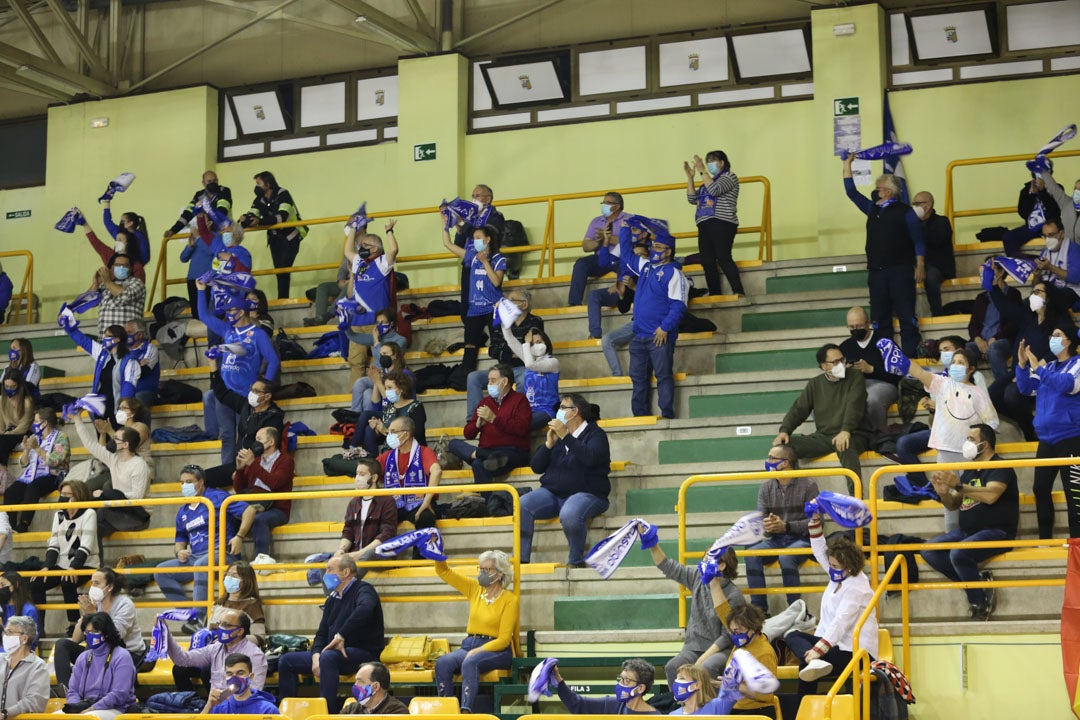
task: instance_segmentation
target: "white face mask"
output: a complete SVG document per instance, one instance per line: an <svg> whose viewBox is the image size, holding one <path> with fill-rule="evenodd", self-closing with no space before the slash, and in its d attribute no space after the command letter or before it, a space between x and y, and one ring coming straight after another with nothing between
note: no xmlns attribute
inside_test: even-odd
<svg viewBox="0 0 1080 720"><path fill-rule="evenodd" d="M530 352L534 358L539 358L544 357L547 353L547 346L543 342L538 344L534 344L530 346Z"/></svg>
<svg viewBox="0 0 1080 720"><path fill-rule="evenodd" d="M260 404L260 395L254 391L249 391L248 396L248 402L250 406L254 408Z"/></svg>
<svg viewBox="0 0 1080 720"><path fill-rule="evenodd" d="M116 413L116 420L118 424L124 425L130 418L130 414L126 410L120 409Z"/></svg>
<svg viewBox="0 0 1080 720"><path fill-rule="evenodd" d="M88 597L93 604L100 604L105 598L105 593L104 589L92 585L87 592Z"/></svg>
<svg viewBox="0 0 1080 720"><path fill-rule="evenodd" d="M114 253L124 254L126 250L126 244L121 241L116 241L114 244Z"/></svg>
<svg viewBox="0 0 1080 720"><path fill-rule="evenodd" d="M6 653L10 654L16 651L22 644L22 635L3 635L3 648Z"/></svg>
<svg viewBox="0 0 1080 720"><path fill-rule="evenodd" d="M912 209L920 220L924 219L926 216L926 210L922 206L918 205L914 205Z"/></svg>
<svg viewBox="0 0 1080 720"><path fill-rule="evenodd" d="M1037 312L1045 306L1045 301L1042 296L1033 293L1029 297L1029 306L1033 312Z"/></svg>
<svg viewBox="0 0 1080 720"><path fill-rule="evenodd" d="M361 476L357 475L355 478L355 485L356 489L361 490L369 489L371 486L371 479L370 475L366 476Z"/></svg>
<svg viewBox="0 0 1080 720"><path fill-rule="evenodd" d="M830 368L829 373L836 379L841 379L845 378L846 374L846 368L845 364L841 363L837 363Z"/></svg>
<svg viewBox="0 0 1080 720"><path fill-rule="evenodd" d="M1061 239L1053 236L1044 236L1045 246L1047 250L1051 252L1055 252L1059 248L1061 244Z"/></svg>
<svg viewBox="0 0 1080 720"><path fill-rule="evenodd" d="M977 444L970 440L965 440L962 446L962 454L965 460L973 460L981 453Z"/></svg>

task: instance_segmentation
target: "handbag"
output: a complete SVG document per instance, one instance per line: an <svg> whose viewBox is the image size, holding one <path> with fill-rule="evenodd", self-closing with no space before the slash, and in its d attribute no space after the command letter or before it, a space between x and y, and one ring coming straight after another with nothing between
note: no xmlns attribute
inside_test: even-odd
<svg viewBox="0 0 1080 720"><path fill-rule="evenodd" d="M380 661L384 664L389 665L397 663L409 663L421 665L428 663L431 652L431 639L427 636L401 636L395 635L380 653Z"/></svg>
<svg viewBox="0 0 1080 720"><path fill-rule="evenodd" d="M282 655L288 652L301 652L310 650L311 644L308 638L286 633L273 633L266 638L266 647L264 653L267 664L267 675L277 673L279 661Z"/></svg>

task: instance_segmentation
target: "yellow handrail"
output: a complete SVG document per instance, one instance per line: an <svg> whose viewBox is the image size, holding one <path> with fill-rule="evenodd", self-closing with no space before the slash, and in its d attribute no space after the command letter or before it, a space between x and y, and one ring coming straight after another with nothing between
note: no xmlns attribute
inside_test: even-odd
<svg viewBox="0 0 1080 720"><path fill-rule="evenodd" d="M34 261L33 254L27 250L0 251L0 258L21 256L26 258L26 266L24 270L19 292L13 293L11 299L11 303L20 303L13 309L20 312L22 307L21 301L25 301L25 325L33 324L33 289ZM6 318L0 317L0 323L6 322ZM9 305L9 314L13 310Z"/></svg>
<svg viewBox="0 0 1080 720"><path fill-rule="evenodd" d="M544 277L545 266L550 277L555 273L555 250L580 247L580 242L555 243L555 206L557 202L603 197L610 190L567 193L500 200L497 204L498 208L543 203L547 206L545 225L541 244L503 248L503 254L540 252L537 279ZM739 179L740 184L760 183L763 187L761 220L757 226L739 228L738 234L759 234L758 251L759 260L773 261L772 244L771 182L764 176L747 176ZM173 240L188 239L189 233L180 233L162 240L153 276L147 296L148 307L153 304L159 280L161 280L161 300L166 299L168 286L186 283L185 278L168 278L168 243ZM333 262L290 267L255 270L251 275L260 276L337 269L341 262L339 258ZM248 232L275 229L347 222L351 216L333 216L249 228ZM371 212L369 218L374 219L439 213L439 207L423 207L400 210ZM624 195L685 190L686 183L672 183L617 190ZM450 252L434 252L409 256L398 255L397 264L456 259ZM674 233L675 237L687 237L697 234L690 232Z"/></svg>
<svg viewBox="0 0 1080 720"><path fill-rule="evenodd" d="M1032 159L1032 154L1027 154L963 159L951 161L946 167L945 198L945 215L953 225L955 218L1016 213L1016 206L989 208L980 208L961 210L955 209L954 172L955 168L972 166L1025 161ZM1069 151L1060 151L1053 153L1055 158L1080 156L1080 149Z"/></svg>
<svg viewBox="0 0 1080 720"><path fill-rule="evenodd" d="M854 685L854 678L864 674L869 676L870 658L867 649L857 649L853 654L852 660L841 673L826 695L823 711L823 720L832 720L833 705L848 676L852 676ZM854 702L852 708L853 720L858 720L858 703ZM861 668L859 673L854 673L854 667L858 663ZM865 702L868 708L869 698L867 693ZM868 693L868 681L863 692ZM853 702L855 699L855 694L853 690ZM866 717L869 718L868 711Z"/></svg>

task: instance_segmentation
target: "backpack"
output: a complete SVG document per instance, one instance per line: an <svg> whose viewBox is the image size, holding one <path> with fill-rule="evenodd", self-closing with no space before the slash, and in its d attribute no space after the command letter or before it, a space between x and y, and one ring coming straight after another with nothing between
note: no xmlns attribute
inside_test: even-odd
<svg viewBox="0 0 1080 720"><path fill-rule="evenodd" d="M189 321L185 318L170 321L156 327L156 331L151 331L152 335L158 343L159 349L167 355L174 362L174 366L183 361L183 350L189 340L186 331Z"/></svg>
<svg viewBox="0 0 1080 720"><path fill-rule="evenodd" d="M347 351L343 351L342 340L343 333L337 330L334 330L323 334L316 340L311 351L307 356L307 359L311 359L333 357L343 357L347 355Z"/></svg>
<svg viewBox="0 0 1080 720"><path fill-rule="evenodd" d="M316 397L317 393L313 386L302 381L281 386L274 391L273 396L275 400L280 400L310 397Z"/></svg>
<svg viewBox="0 0 1080 720"><path fill-rule="evenodd" d="M448 387L451 373L452 367L448 365L440 363L425 366L414 371L414 380L416 394L418 395L429 389L439 389Z"/></svg>
<svg viewBox="0 0 1080 720"><path fill-rule="evenodd" d="M438 317L462 315L462 302L455 300L433 300L427 307L427 317Z"/></svg>
<svg viewBox="0 0 1080 720"><path fill-rule="evenodd" d="M149 334L155 336L158 329L163 326L171 322L179 319L186 311L191 311L191 305L188 299L176 296L170 296L152 306L152 313L154 318L154 322L149 329Z"/></svg>
<svg viewBox="0 0 1080 720"><path fill-rule="evenodd" d="M206 441L218 439L196 425L192 424L187 426L179 427L163 427L155 428L151 433L151 440L155 442L176 444Z"/></svg>
<svg viewBox="0 0 1080 720"><path fill-rule="evenodd" d="M359 459L345 459L341 453L338 453L322 459L323 472L326 476L333 477L337 477L346 476L351 478L355 476L356 470L359 463Z"/></svg>
<svg viewBox="0 0 1080 720"><path fill-rule="evenodd" d="M201 403L203 394L201 390L189 384L170 379L159 384L157 405L178 404L186 404Z"/></svg>
<svg viewBox="0 0 1080 720"><path fill-rule="evenodd" d="M308 358L308 354L301 344L285 333L284 329L279 329L273 340L273 346L278 355L280 360L302 360Z"/></svg>
<svg viewBox="0 0 1080 720"><path fill-rule="evenodd" d="M507 219L505 223L500 244L502 248L527 246L529 244L527 234L523 225L520 221ZM506 253L507 273L508 278L514 280L519 279L523 263L525 253Z"/></svg>
<svg viewBox="0 0 1080 720"><path fill-rule="evenodd" d="M697 317L689 312L686 312L681 319L678 329L679 333L715 332L718 328L713 322L707 319Z"/></svg>

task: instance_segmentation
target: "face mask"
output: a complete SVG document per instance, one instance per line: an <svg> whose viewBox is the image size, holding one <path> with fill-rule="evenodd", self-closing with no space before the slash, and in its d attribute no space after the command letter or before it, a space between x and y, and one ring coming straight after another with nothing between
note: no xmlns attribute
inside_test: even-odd
<svg viewBox="0 0 1080 720"><path fill-rule="evenodd" d="M485 248L485 240L482 238L474 238L473 243L474 250L478 253L483 252Z"/></svg>
<svg viewBox="0 0 1080 720"><path fill-rule="evenodd" d="M489 396L494 399L498 399L500 395L500 390L498 384L489 384L487 387L487 391Z"/></svg>
<svg viewBox="0 0 1080 720"><path fill-rule="evenodd" d="M226 247L233 247L235 244L235 239L233 234L230 230L230 232L222 232L221 235L223 243Z"/></svg>
<svg viewBox="0 0 1080 720"><path fill-rule="evenodd" d="M117 339L110 336L105 336L101 342L102 346L105 350L110 351L116 346L118 342Z"/></svg>
<svg viewBox="0 0 1080 720"><path fill-rule="evenodd" d="M231 311L226 313L226 317L230 325L236 327L242 320L244 314L240 311Z"/></svg>
<svg viewBox="0 0 1080 720"><path fill-rule="evenodd" d="M227 645L231 643L237 636L241 629L239 628L234 628L230 630L226 630L220 627L219 627L214 630L215 637L220 644Z"/></svg>
<svg viewBox="0 0 1080 720"><path fill-rule="evenodd" d="M603 217L610 217L613 211L613 206L609 204L605 203L601 203L601 212Z"/></svg>
<svg viewBox="0 0 1080 720"><path fill-rule="evenodd" d="M0 588L0 606L7 605L10 600L12 593L12 589L9 587Z"/></svg>
<svg viewBox="0 0 1080 720"><path fill-rule="evenodd" d="M386 443L389 448L396 450L401 446L401 439L399 433L389 433L386 437Z"/></svg>
<svg viewBox="0 0 1080 720"><path fill-rule="evenodd" d="M1054 355L1059 355L1065 348L1065 342L1064 338L1055 336L1050 338L1049 343L1049 348Z"/></svg>
<svg viewBox="0 0 1080 720"><path fill-rule="evenodd" d="M720 164L714 161L706 162L706 167L709 174L714 176L720 173Z"/></svg>
<svg viewBox="0 0 1080 720"><path fill-rule="evenodd" d="M253 408L260 404L260 394L252 390L253 391L249 391L247 398L249 406Z"/></svg>
<svg viewBox="0 0 1080 720"><path fill-rule="evenodd" d="M675 701L682 703L688 700L696 690L691 690L691 686L695 685L697 681L683 681L675 680L672 684L672 691Z"/></svg>
<svg viewBox="0 0 1080 720"><path fill-rule="evenodd" d="M127 279L129 275L130 269L126 266L117 266L119 265L113 267L113 274L115 279L122 281Z"/></svg>
<svg viewBox="0 0 1080 720"><path fill-rule="evenodd" d="M649 260L651 264L660 264L664 262L664 252L659 252L651 251L649 254Z"/></svg>
<svg viewBox="0 0 1080 720"><path fill-rule="evenodd" d="M138 346L142 342L137 335L128 335L127 340L129 348L133 348Z"/></svg>
<svg viewBox="0 0 1080 720"><path fill-rule="evenodd" d="M846 374L846 366L842 363L837 363L832 366L829 371L832 376L837 379L841 379L845 378Z"/></svg>
<svg viewBox="0 0 1080 720"><path fill-rule="evenodd" d="M17 392L17 389L5 388L4 392L6 396L10 398L15 396Z"/></svg>
<svg viewBox="0 0 1080 720"><path fill-rule="evenodd" d="M126 244L121 241L116 241L114 244L114 251L119 254L126 254Z"/></svg>
<svg viewBox="0 0 1080 720"><path fill-rule="evenodd" d="M393 357L388 355L380 355L379 360L379 364L381 368L385 370L391 368L393 364Z"/></svg>
<svg viewBox="0 0 1080 720"><path fill-rule="evenodd" d="M181 493L183 497L195 497L197 494L196 484L192 483L181 483Z"/></svg>
<svg viewBox="0 0 1080 720"><path fill-rule="evenodd" d="M227 686L233 696L242 695L249 689L250 683L249 678L235 675L227 680Z"/></svg>
<svg viewBox="0 0 1080 720"><path fill-rule="evenodd" d="M258 300L256 299L245 298L244 304L247 311L252 312L257 312L259 304Z"/></svg>
<svg viewBox="0 0 1080 720"><path fill-rule="evenodd" d="M495 578L494 574L492 574L486 571L480 571L477 576L477 580L481 587L488 587L493 584Z"/></svg>
<svg viewBox="0 0 1080 720"><path fill-rule="evenodd" d="M853 339L857 340L861 340L866 334L867 330L859 328L861 329L849 329L850 334Z"/></svg>
<svg viewBox="0 0 1080 720"><path fill-rule="evenodd" d="M372 485L370 475L356 475L355 478L355 485L356 489L361 490L369 489Z"/></svg>
<svg viewBox="0 0 1080 720"><path fill-rule="evenodd" d="M39 422L34 422L31 427L32 433L36 435L40 435L45 426L44 424Z"/></svg>
<svg viewBox="0 0 1080 720"><path fill-rule="evenodd" d="M208 193L216 195L220 191L220 186L218 182L214 181L205 185L205 189Z"/></svg>
<svg viewBox="0 0 1080 720"><path fill-rule="evenodd" d="M1061 243L1061 239L1051 236L1044 237L1046 249L1052 252L1056 251L1059 247Z"/></svg>
<svg viewBox="0 0 1080 720"><path fill-rule="evenodd" d="M943 366L950 366L955 353L955 351L941 351L940 356L940 361Z"/></svg>
<svg viewBox="0 0 1080 720"><path fill-rule="evenodd" d="M11 349L13 350L9 350L8 356L10 362L16 362L19 358L20 354L18 350Z"/></svg>
<svg viewBox="0 0 1080 720"><path fill-rule="evenodd" d="M256 440L252 445L251 450L254 456L258 457L262 455L266 450L265 445L261 442Z"/></svg>
<svg viewBox="0 0 1080 720"><path fill-rule="evenodd" d="M253 191L256 196L260 196L264 195L264 190L257 185L256 185L253 190Z"/></svg>
<svg viewBox="0 0 1080 720"><path fill-rule="evenodd" d="M126 423L130 418L128 411L122 410L117 410L115 417L117 422L122 425Z"/></svg>
<svg viewBox="0 0 1080 720"><path fill-rule="evenodd" d="M10 654L16 651L22 644L22 635L16 635L12 636L8 635L3 635L2 641L4 650L6 653Z"/></svg>
<svg viewBox="0 0 1080 720"><path fill-rule="evenodd" d="M627 686L620 683L615 684L615 696L618 702L625 703L631 700L635 695L634 691L637 686L635 685L631 686Z"/></svg>
<svg viewBox="0 0 1080 720"><path fill-rule="evenodd" d="M842 570L835 569L830 567L828 571L831 582L841 583L847 576L846 571Z"/></svg>
<svg viewBox="0 0 1080 720"><path fill-rule="evenodd" d="M386 391L386 398L392 405L398 402L400 398L398 391L389 387Z"/></svg>
<svg viewBox="0 0 1080 720"><path fill-rule="evenodd" d="M376 325L377 332L380 337L389 333L391 329L391 325L388 323L381 323Z"/></svg>
<svg viewBox="0 0 1080 720"><path fill-rule="evenodd" d="M58 502L65 503L71 501L72 498L70 496L66 496L60 495L57 499Z"/></svg>
<svg viewBox="0 0 1080 720"><path fill-rule="evenodd" d="M1072 195L1072 199L1075 207L1080 208L1080 189L1073 191Z"/></svg>
<svg viewBox="0 0 1080 720"><path fill-rule="evenodd" d="M364 685L354 684L351 689L351 693L354 699L359 703L363 704L373 696L373 689L372 685Z"/></svg>
<svg viewBox="0 0 1080 720"><path fill-rule="evenodd" d="M564 408L560 408L556 414L556 419L565 425L568 422L570 409Z"/></svg>
<svg viewBox="0 0 1080 720"><path fill-rule="evenodd" d="M235 593L239 591L241 583L240 578L226 575L222 583L227 593Z"/></svg>
<svg viewBox="0 0 1080 720"><path fill-rule="evenodd" d="M957 364L951 364L948 368L949 377L956 382L964 382L967 377L967 372L968 368L965 366Z"/></svg>
<svg viewBox="0 0 1080 720"><path fill-rule="evenodd" d="M89 649L94 649L100 646L103 642L103 634L101 633L91 632L89 631L85 633L86 644Z"/></svg>
<svg viewBox="0 0 1080 720"><path fill-rule="evenodd" d="M363 260L368 260L371 256L371 250L365 247L361 247L356 250L358 256Z"/></svg>
<svg viewBox="0 0 1080 720"><path fill-rule="evenodd" d="M87 593L89 600L95 604L100 604L105 598L105 593L104 589L94 586L89 588Z"/></svg>
<svg viewBox="0 0 1080 720"><path fill-rule="evenodd" d="M535 344L530 347L530 352L534 358L539 358L544 357L547 353L547 346L543 343L538 343L540 344Z"/></svg>
<svg viewBox="0 0 1080 720"><path fill-rule="evenodd" d="M740 648L746 645L750 642L750 632L740 633L731 632L730 634L733 645L737 648Z"/></svg>
<svg viewBox="0 0 1080 720"><path fill-rule="evenodd" d="M776 461L766 460L764 464L765 470L768 472L776 472L784 461Z"/></svg>
<svg viewBox="0 0 1080 720"><path fill-rule="evenodd" d="M962 446L962 454L965 460L974 460L979 454L979 449L978 444L970 440L965 440Z"/></svg>
<svg viewBox="0 0 1080 720"><path fill-rule="evenodd" d="M1028 297L1029 302L1029 306L1032 311L1037 312L1045 306L1045 301L1043 297L1037 294L1033 294Z"/></svg>
<svg viewBox="0 0 1080 720"><path fill-rule="evenodd" d="M920 220L924 219L926 215L926 210L921 206L917 205L912 208L916 215Z"/></svg>
<svg viewBox="0 0 1080 720"><path fill-rule="evenodd" d="M322 581L325 587L329 592L333 592L340 584L341 579L338 575L327 572L323 575Z"/></svg>

